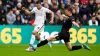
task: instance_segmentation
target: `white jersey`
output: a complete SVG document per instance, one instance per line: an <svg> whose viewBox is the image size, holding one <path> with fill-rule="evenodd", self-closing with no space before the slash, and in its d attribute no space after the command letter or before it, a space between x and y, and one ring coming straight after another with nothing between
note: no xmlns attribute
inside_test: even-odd
<svg viewBox="0 0 100 56"><path fill-rule="evenodd" d="M30 12L35 13L35 20L34 24L37 25L41 25L42 24L43 25L45 21L46 17L46 13L48 13L52 10L46 9L48 8L42 7L41 9L37 9L37 7L34 7L32 11Z"/></svg>

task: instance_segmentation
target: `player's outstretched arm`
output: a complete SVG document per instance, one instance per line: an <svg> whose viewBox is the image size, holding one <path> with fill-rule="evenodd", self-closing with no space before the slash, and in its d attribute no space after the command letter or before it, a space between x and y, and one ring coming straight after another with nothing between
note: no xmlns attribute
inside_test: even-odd
<svg viewBox="0 0 100 56"><path fill-rule="evenodd" d="M22 9L26 14L31 15L33 13L29 11L24 7L22 7Z"/></svg>
<svg viewBox="0 0 100 56"><path fill-rule="evenodd" d="M50 24L53 24L54 22L54 12L50 11L51 17Z"/></svg>
<svg viewBox="0 0 100 56"><path fill-rule="evenodd" d="M77 23L74 21L72 21L73 24L79 28L81 28L81 26Z"/></svg>

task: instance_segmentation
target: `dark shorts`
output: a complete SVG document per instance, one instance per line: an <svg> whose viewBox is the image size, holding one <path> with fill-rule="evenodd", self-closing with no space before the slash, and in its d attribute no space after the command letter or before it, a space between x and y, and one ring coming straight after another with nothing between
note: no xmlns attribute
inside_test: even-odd
<svg viewBox="0 0 100 56"><path fill-rule="evenodd" d="M66 31L67 32L63 31L59 33L58 32L58 36L56 36L56 40L64 40L65 44L67 42L70 42L70 33Z"/></svg>

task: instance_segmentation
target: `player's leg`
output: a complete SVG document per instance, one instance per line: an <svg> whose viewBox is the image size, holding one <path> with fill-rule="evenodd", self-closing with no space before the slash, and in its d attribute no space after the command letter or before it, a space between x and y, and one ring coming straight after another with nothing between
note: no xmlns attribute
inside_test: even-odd
<svg viewBox="0 0 100 56"><path fill-rule="evenodd" d="M40 47L46 44L50 41L52 41L53 38L54 40L55 36L51 37L48 38L43 41L42 41L36 45L38 46L36 47Z"/></svg>
<svg viewBox="0 0 100 56"><path fill-rule="evenodd" d="M82 48L82 46L81 45L77 46L72 46L70 42L66 42L65 44L69 51L78 50Z"/></svg>
<svg viewBox="0 0 100 56"><path fill-rule="evenodd" d="M36 40L40 40L40 35L37 30L34 30L33 35L35 36Z"/></svg>
<svg viewBox="0 0 100 56"><path fill-rule="evenodd" d="M30 41L29 45L30 44L34 44L35 40L35 39L39 40L41 38L37 37L37 38L35 36L37 32L38 28L38 26L35 26L34 31L33 29L32 35ZM24 50L28 51L33 51L31 46L30 46L26 49Z"/></svg>
<svg viewBox="0 0 100 56"><path fill-rule="evenodd" d="M40 42L46 39L45 37L44 39L44 32L41 32L40 38ZM50 48L51 50L52 48L51 42L49 42L47 43Z"/></svg>
<svg viewBox="0 0 100 56"><path fill-rule="evenodd" d="M43 36L42 36L44 32L44 26L43 25L39 25L34 29L36 30L32 33L35 35L36 39L36 40L40 40L40 41L44 40Z"/></svg>
<svg viewBox="0 0 100 56"><path fill-rule="evenodd" d="M76 45L72 46L70 42L66 42L65 44L69 51L78 50L83 48L89 50L91 50L88 46L84 44L82 45Z"/></svg>
<svg viewBox="0 0 100 56"><path fill-rule="evenodd" d="M47 43L50 49L52 49L52 46L51 41Z"/></svg>
<svg viewBox="0 0 100 56"><path fill-rule="evenodd" d="M65 43L65 44L69 51L78 50L84 48L88 50L90 50L90 48L88 46L84 45L76 45L72 46L70 42L70 36L69 31L63 39Z"/></svg>
<svg viewBox="0 0 100 56"><path fill-rule="evenodd" d="M35 40L35 35L32 34L31 37L29 45L30 44L34 44ZM33 51L31 46L30 46L25 50L28 51Z"/></svg>
<svg viewBox="0 0 100 56"><path fill-rule="evenodd" d="M29 45L30 44L34 44L35 40L35 36L32 34L30 41ZM32 47L29 46L27 49L24 50L28 51L32 51L31 47L32 49Z"/></svg>
<svg viewBox="0 0 100 56"><path fill-rule="evenodd" d="M39 27L39 29L38 33L36 37L36 39L40 41L40 42L44 40L44 26L43 25L39 25L38 29ZM51 50L52 47L51 42L48 42L48 46L49 46ZM41 28L41 29L40 30L40 28Z"/></svg>
<svg viewBox="0 0 100 56"><path fill-rule="evenodd" d="M48 45L51 50L52 48L52 44L50 40L47 44ZM44 37L44 39L47 39L47 37ZM44 32L44 34L45 34L45 33Z"/></svg>
<svg viewBox="0 0 100 56"><path fill-rule="evenodd" d="M49 42L50 41L51 41L57 37L55 36L51 36L53 37L50 37L42 41L36 45L30 45L33 49L34 51L39 47L43 46Z"/></svg>
<svg viewBox="0 0 100 56"><path fill-rule="evenodd" d="M35 51L37 47L40 47L46 44L51 41L54 41L62 39L60 38L59 38L61 34L59 34L49 37L43 41L42 41L36 45L30 45L33 47L34 51Z"/></svg>

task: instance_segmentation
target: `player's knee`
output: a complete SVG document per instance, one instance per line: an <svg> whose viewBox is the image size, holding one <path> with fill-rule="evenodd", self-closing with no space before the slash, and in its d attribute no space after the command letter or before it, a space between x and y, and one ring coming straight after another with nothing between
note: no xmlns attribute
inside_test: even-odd
<svg viewBox="0 0 100 56"><path fill-rule="evenodd" d="M54 39L54 37L50 37L46 39L49 41L53 41L51 40Z"/></svg>
<svg viewBox="0 0 100 56"><path fill-rule="evenodd" d="M72 48L71 47L67 47L69 51L72 51Z"/></svg>
<svg viewBox="0 0 100 56"><path fill-rule="evenodd" d="M72 51L72 48L68 48L69 51Z"/></svg>
<svg viewBox="0 0 100 56"><path fill-rule="evenodd" d="M35 31L31 33L34 35L36 35L37 31Z"/></svg>
<svg viewBox="0 0 100 56"><path fill-rule="evenodd" d="M68 50L71 51L72 51L72 47L70 43L71 42L67 42L65 43Z"/></svg>
<svg viewBox="0 0 100 56"><path fill-rule="evenodd" d="M36 37L36 40L40 40L40 38L38 37Z"/></svg>
<svg viewBox="0 0 100 56"><path fill-rule="evenodd" d="M46 39L49 41L53 40L49 37L49 38Z"/></svg>
<svg viewBox="0 0 100 56"><path fill-rule="evenodd" d="M37 32L32 32L33 35L37 34L35 33Z"/></svg>

